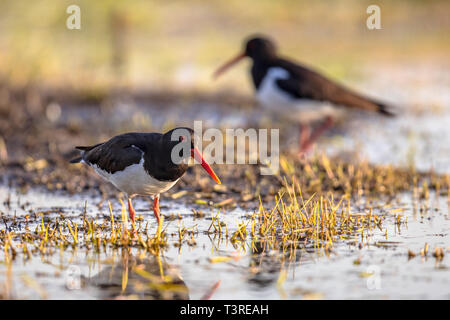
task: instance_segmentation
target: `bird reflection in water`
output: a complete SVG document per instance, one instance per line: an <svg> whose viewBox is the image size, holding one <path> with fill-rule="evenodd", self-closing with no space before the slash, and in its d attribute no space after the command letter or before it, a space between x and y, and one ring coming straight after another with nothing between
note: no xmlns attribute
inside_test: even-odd
<svg viewBox="0 0 450 320"><path fill-rule="evenodd" d="M120 262L106 267L96 275L87 280L87 285L98 289L98 297L102 299L131 299L154 300L185 300L189 299L189 291L181 276L176 268L162 261L160 255L154 255L141 257L132 255L124 250Z"/></svg>
<svg viewBox="0 0 450 320"><path fill-rule="evenodd" d="M309 252L310 249L298 244L294 251L283 252L280 248L279 250L271 249L264 244L264 242L257 241L252 244L253 249L248 269L249 271L247 281L255 290L259 290L270 287L277 283L289 267L291 267L301 263L303 256L303 250L300 249L305 248L305 252Z"/></svg>

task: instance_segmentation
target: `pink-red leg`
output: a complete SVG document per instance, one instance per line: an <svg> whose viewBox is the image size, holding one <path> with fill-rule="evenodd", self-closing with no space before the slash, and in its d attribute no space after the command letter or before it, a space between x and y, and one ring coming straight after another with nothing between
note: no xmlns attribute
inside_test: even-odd
<svg viewBox="0 0 450 320"><path fill-rule="evenodd" d="M159 200L160 195L156 195L154 198L153 205L153 211L159 225L160 217Z"/></svg>
<svg viewBox="0 0 450 320"><path fill-rule="evenodd" d="M301 153L304 153L308 151L316 140L327 130L332 127L334 122L332 117L327 117L326 121L322 124L316 129L313 132L310 137L306 142L301 145Z"/></svg>
<svg viewBox="0 0 450 320"><path fill-rule="evenodd" d="M131 202L131 200L132 199L128 198L128 203L129 215L131 222L132 220L133 226L135 223L135 212Z"/></svg>
<svg viewBox="0 0 450 320"><path fill-rule="evenodd" d="M311 130L309 125L307 124L300 124L299 127L300 134L299 147L300 155L302 155L304 151L303 148L303 147L307 142L309 139L311 135Z"/></svg>

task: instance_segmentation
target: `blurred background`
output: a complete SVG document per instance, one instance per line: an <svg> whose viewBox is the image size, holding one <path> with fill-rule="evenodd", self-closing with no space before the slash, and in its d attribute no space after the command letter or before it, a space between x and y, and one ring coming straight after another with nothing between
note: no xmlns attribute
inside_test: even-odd
<svg viewBox="0 0 450 320"><path fill-rule="evenodd" d="M450 142L450 131L449 60L450 44L450 2L443 0L378 1L352 0L341 1L261 0L198 1L96 0L42 0L38 2L23 0L2 0L0 4L0 159L21 159L28 154L36 158L69 154L75 144L93 144L125 131L163 131L178 125L192 126L193 120L203 120L206 126L222 128L269 127L282 128L280 135L283 150L291 151L297 144L296 125L274 122L257 107L249 74L250 61L242 62L215 82L210 76L218 66L242 50L244 38L256 33L265 34L276 40L281 54L313 67L327 76L365 94L394 105L399 111L400 116L389 121L373 114L365 114L356 121L349 121L329 134L334 140L323 148L338 152L357 151L372 162L404 165L447 172L450 168ZM369 30L366 25L367 7L376 3L381 9L381 30ZM72 3L81 7L81 30L70 30L66 27L67 9Z"/></svg>
<svg viewBox="0 0 450 320"><path fill-rule="evenodd" d="M382 72L389 66L393 77L399 68L434 68L441 70L448 65L450 22L448 18L450 3L444 0L375 1L355 0L338 1L266 0L193 1L101 0L43 0L36 2L24 0L3 0L0 4L0 75L3 80L18 85L31 83L41 85L83 87L133 86L157 90L166 88L214 90L230 87L250 94L252 89L244 71L248 66L245 62L227 74L227 79L218 84L211 81L211 74L218 65L241 49L244 38L254 33L263 33L275 38L282 53L325 72L334 78L357 79L374 69ZM75 3L81 7L81 30L66 29L66 7ZM368 30L366 26L367 8L371 4L377 4L381 9L381 30Z"/></svg>

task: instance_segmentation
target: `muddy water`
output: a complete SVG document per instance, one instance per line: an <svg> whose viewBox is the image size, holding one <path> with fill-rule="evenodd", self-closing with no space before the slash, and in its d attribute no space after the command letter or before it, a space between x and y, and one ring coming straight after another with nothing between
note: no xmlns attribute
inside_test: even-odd
<svg viewBox="0 0 450 320"><path fill-rule="evenodd" d="M195 218L189 207L175 201L165 200L163 211L167 218L171 213L180 214L181 219L166 221L167 233L177 235L179 226L198 231L194 236L195 244L175 246L177 236L169 237L169 248L162 253L159 262L152 257L146 262L158 277L161 265L164 274L170 274L183 290L178 298L200 299L220 280L220 285L212 295L212 299L284 299L321 298L328 299L377 298L388 299L405 298L428 299L433 298L450 299L450 270L448 266L450 217L447 199L432 197L426 202L416 203L405 193L389 208L377 212L386 216L382 230L374 229L366 241L367 245L360 249L351 238L335 242L332 253L328 256L312 247L306 246L298 250L295 259L280 264L280 252L269 251L263 254L251 254L251 237L241 246L234 246L223 238L211 236L205 233L212 221L207 208L205 217ZM0 281L12 297L18 298L97 299L120 295L124 261L121 251L109 249L100 253L81 247L77 249L70 248L61 253L57 250L53 255L44 257L34 256L28 261L18 258L10 266L0 265ZM107 207L98 208L98 200L85 195L80 195L69 197L63 194L49 194L42 190L33 190L24 194L1 187L0 209L4 215L16 215L19 222L30 209L36 212L49 212L44 217L55 218L61 214L81 224L84 211L88 216L95 216L99 224L103 219L110 220ZM230 233L235 231L238 223L246 219L246 212L238 208L220 213L220 220L227 223ZM148 212L148 202L141 199L136 201L137 215L142 214L146 220L153 222L152 214ZM446 256L440 262L431 255L435 247L444 248ZM396 225L393 211L401 207L404 224ZM227 261L212 263L210 257L233 257ZM429 246L429 253L423 257L419 254L426 242ZM112 270L116 270L116 286L110 285ZM9 227L12 231L23 232L23 224ZM139 257L139 249L131 249L131 256ZM120 206L115 202L114 213L120 214ZM408 257L408 250L418 254L413 258ZM135 298L145 298L142 292L138 291ZM286 281L279 281L281 275L286 275ZM3 204L8 196L9 206ZM156 297L151 291L147 297ZM0 252L0 262L5 258ZM211 209L211 215L216 213L215 209ZM31 225L29 229L34 230L35 225ZM149 232L154 233L154 225ZM127 284L132 285L132 277Z"/></svg>

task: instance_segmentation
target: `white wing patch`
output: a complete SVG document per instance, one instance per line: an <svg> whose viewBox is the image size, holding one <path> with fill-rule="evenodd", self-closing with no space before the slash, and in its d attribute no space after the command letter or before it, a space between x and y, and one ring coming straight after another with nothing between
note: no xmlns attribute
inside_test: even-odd
<svg viewBox="0 0 450 320"><path fill-rule="evenodd" d="M292 104L294 100L290 95L284 92L277 86L276 81L280 79L288 79L289 75L288 71L282 68L274 67L276 68L269 68L257 92L257 97L261 104L265 107L269 109L275 109L279 110L280 105Z"/></svg>
<svg viewBox="0 0 450 320"><path fill-rule="evenodd" d="M272 112L279 114L282 118L286 118L288 120L295 120L304 123L315 121L325 118L327 116L336 116L337 110L332 104L325 102L308 99L298 99L283 91L276 83L277 79L289 79L289 72L283 68L277 67L273 68L269 68L257 92L257 98L263 107Z"/></svg>

